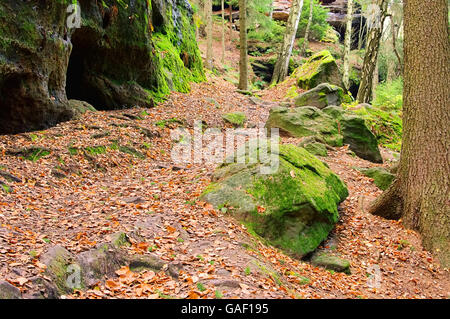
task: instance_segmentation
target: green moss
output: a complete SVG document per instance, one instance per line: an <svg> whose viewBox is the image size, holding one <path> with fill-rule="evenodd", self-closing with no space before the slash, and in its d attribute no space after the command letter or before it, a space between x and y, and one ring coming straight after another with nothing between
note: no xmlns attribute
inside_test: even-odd
<svg viewBox="0 0 450 319"><path fill-rule="evenodd" d="M364 175L369 177L373 179L376 186L382 190L386 190L390 185L395 178L395 175L380 167L373 167L375 168L363 169L359 169Z"/></svg>
<svg viewBox="0 0 450 319"><path fill-rule="evenodd" d="M301 66L294 71L293 76L297 79L297 83L299 87L307 89L315 87L319 84L319 75L323 72L326 76L330 71L336 64L335 59L328 50L324 50L317 53L308 59L306 63Z"/></svg>
<svg viewBox="0 0 450 319"><path fill-rule="evenodd" d="M326 237L338 219L337 204L348 196L346 185L320 161L304 149L291 145L279 145L279 169L274 173L269 175L258 173L260 168L259 164L247 164L239 163L222 165L213 177L218 180L203 193L202 197L216 206L222 205L226 203L234 215L244 222L249 233L296 256L302 256L314 250Z"/></svg>
<svg viewBox="0 0 450 319"><path fill-rule="evenodd" d="M224 120L232 124L237 127L242 127L247 119L245 113L241 112L233 112L231 113L227 113L222 115L223 120Z"/></svg>

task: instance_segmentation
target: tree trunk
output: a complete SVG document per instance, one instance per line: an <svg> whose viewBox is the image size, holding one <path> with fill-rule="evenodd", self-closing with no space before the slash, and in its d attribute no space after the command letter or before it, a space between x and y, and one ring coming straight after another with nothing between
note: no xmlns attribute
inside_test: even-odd
<svg viewBox="0 0 450 319"><path fill-rule="evenodd" d="M229 25L230 29L229 32L230 32L229 36L230 40L230 44L231 44L233 36L232 34L233 28L232 29L233 25L232 10L232 5L231 0L229 0Z"/></svg>
<svg viewBox="0 0 450 319"><path fill-rule="evenodd" d="M372 78L372 93L371 100L373 101L376 97L376 88L379 83L379 72L378 57L377 60L375 62L375 66Z"/></svg>
<svg viewBox="0 0 450 319"><path fill-rule="evenodd" d="M222 18L222 56L221 61L223 66L225 62L225 23L224 10L225 12L224 4L224 0L221 0Z"/></svg>
<svg viewBox="0 0 450 319"><path fill-rule="evenodd" d="M272 84L276 84L284 80L287 75L289 62L293 47L298 26L300 18L303 5L303 0L293 0L291 8L282 45L281 45L276 62L272 79Z"/></svg>
<svg viewBox="0 0 450 319"><path fill-rule="evenodd" d="M247 15L246 0L239 0L239 11L240 33L240 60L239 67L240 71L239 84L238 88L242 90L248 90L248 60L247 37Z"/></svg>
<svg viewBox="0 0 450 319"><path fill-rule="evenodd" d="M401 156L396 180L389 189L378 198L370 209L371 213L389 218L402 218L405 226L421 233L424 247L432 251L440 260L443 267L450 267L450 137L450 115L449 111L450 91L450 51L448 21L448 9L446 0L425 1L421 0L408 0L404 6L404 94L403 117L403 140Z"/></svg>
<svg viewBox="0 0 450 319"><path fill-rule="evenodd" d="M349 81L349 73L350 69L349 60L351 49L352 26L353 16L353 0L348 0L347 5L347 20L345 37L344 52L343 78L343 82L346 90L348 90L350 86Z"/></svg>
<svg viewBox="0 0 450 319"><path fill-rule="evenodd" d="M206 0L205 3L206 22L207 24L207 47L206 64L206 68L210 70L214 69L213 68L213 62L212 35L213 26L212 23L212 0Z"/></svg>
<svg viewBox="0 0 450 319"><path fill-rule="evenodd" d="M304 54L308 48L309 40L308 41L313 16L314 0L310 0L309 3L309 15L308 22L306 27L303 45L303 46L302 50Z"/></svg>
<svg viewBox="0 0 450 319"><path fill-rule="evenodd" d="M378 56L380 41L383 31L383 27L387 12L388 0L376 0L375 2L380 10L378 17L374 19L375 23L369 27L370 30L367 41L366 52L365 54L360 85L357 96L357 100L361 103L370 103L372 96L372 82Z"/></svg>

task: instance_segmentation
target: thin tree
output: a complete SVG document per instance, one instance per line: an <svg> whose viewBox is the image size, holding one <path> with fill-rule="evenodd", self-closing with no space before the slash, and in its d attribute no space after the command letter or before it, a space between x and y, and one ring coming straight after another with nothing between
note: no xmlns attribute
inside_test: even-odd
<svg viewBox="0 0 450 319"><path fill-rule="evenodd" d="M239 0L239 6L240 38L240 59L239 68L240 72L238 89L248 91L248 64L247 29L247 11L246 0Z"/></svg>
<svg viewBox="0 0 450 319"><path fill-rule="evenodd" d="M309 13L308 22L306 27L303 45L302 50L303 53L307 53L306 52L308 48L309 40L309 35L312 22L313 18L313 12L314 4L314 0L309 0Z"/></svg>
<svg viewBox="0 0 450 319"><path fill-rule="evenodd" d="M233 36L233 25L232 8L232 0L229 0L229 28L230 28L229 32L230 44L231 44Z"/></svg>
<svg viewBox="0 0 450 319"><path fill-rule="evenodd" d="M348 0L347 5L347 15L346 28L344 48L344 54L343 61L344 59L343 72L343 82L346 90L347 89L348 90L350 86L349 79L350 65L349 61L351 49L352 28L353 16L353 0Z"/></svg>
<svg viewBox="0 0 450 319"><path fill-rule="evenodd" d="M377 63L380 44L380 41L383 31L384 22L387 15L388 0L376 0L373 5L368 8L374 10L368 13L371 15L369 30L370 29L367 41L366 53L365 54L360 85L357 96L357 100L361 103L368 103L372 100L373 80L373 76Z"/></svg>
<svg viewBox="0 0 450 319"><path fill-rule="evenodd" d="M206 64L206 68L210 70L214 69L213 68L213 58L212 39L213 41L212 34L213 29L212 18L212 0L205 0L205 11L206 15L207 31L207 47Z"/></svg>
<svg viewBox="0 0 450 319"><path fill-rule="evenodd" d="M284 37L283 42L279 50L277 61L275 65L274 71L271 83L276 84L284 80L287 75L289 62L293 47L301 14L303 5L303 0L293 0L292 3Z"/></svg>
<svg viewBox="0 0 450 319"><path fill-rule="evenodd" d="M404 2L404 67L403 120L403 137L400 161L395 181L375 202L370 209L371 213L391 219L402 219L405 226L421 233L424 247L432 251L440 260L443 267L450 266L450 145L450 114L449 110L450 92L450 53L447 0L424 1L420 0L409 0Z"/></svg>
<svg viewBox="0 0 450 319"><path fill-rule="evenodd" d="M221 4L222 14L221 12L222 20L222 56L221 61L223 65L225 62L225 23L224 10L225 12L224 4L224 0L221 0Z"/></svg>

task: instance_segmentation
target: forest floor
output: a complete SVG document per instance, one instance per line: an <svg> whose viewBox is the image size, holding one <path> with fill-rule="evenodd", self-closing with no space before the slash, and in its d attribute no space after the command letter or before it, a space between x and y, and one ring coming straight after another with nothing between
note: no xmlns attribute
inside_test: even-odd
<svg viewBox="0 0 450 319"><path fill-rule="evenodd" d="M111 234L123 231L130 235L132 246L127 248L127 253L141 255L152 254L167 262L177 261L180 266L179 278L173 278L166 271L134 273L124 266L118 273L119 277L112 277L86 291L77 291L68 298L449 298L450 278L448 270L442 269L430 253L423 249L419 234L403 227L400 221L390 221L366 213L367 205L382 192L371 181L354 168L380 166L349 155L346 147L336 148L322 159L347 183L350 195L340 206L340 219L330 238L319 248L351 261L351 276L311 266L307 260L294 259L249 234L245 227L230 216L197 199L209 182L216 165L207 163L174 165L171 159L171 129L182 126L192 130L195 120L203 120L209 127L232 128L222 121L222 113L241 111L247 114L247 126L264 126L270 107L276 103L254 104L248 96L237 93L235 86L219 75L209 74L207 82L192 85L190 94L173 93L166 102L152 109L135 108L126 110L88 112L78 119L63 123L44 131L0 136L0 170L19 178L0 190L0 280L7 280L25 293L32 289L32 277L44 275L45 267L38 258L52 246L60 245L75 253L86 251L107 240ZM378 289L368 284L374 277L370 275L377 267L381 273ZM40 154L28 155L14 152L29 147L41 148ZM236 49L227 54L232 67L236 67ZM380 165L389 166L390 152L383 150L386 164ZM268 93L262 96L266 101L278 100ZM299 139L283 138L283 143L297 143Z"/></svg>

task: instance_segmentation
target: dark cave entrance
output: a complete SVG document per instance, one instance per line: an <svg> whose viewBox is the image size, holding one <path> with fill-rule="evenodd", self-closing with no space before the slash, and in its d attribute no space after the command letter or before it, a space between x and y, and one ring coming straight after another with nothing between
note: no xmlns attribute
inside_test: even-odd
<svg viewBox="0 0 450 319"><path fill-rule="evenodd" d="M77 51L75 45L74 45L69 61L66 78L66 94L68 99L85 100L85 95L83 94L82 85L84 70L84 65L82 56Z"/></svg>
<svg viewBox="0 0 450 319"><path fill-rule="evenodd" d="M94 43L90 43L90 37L86 33L87 31L82 28L76 30L72 36L71 40L72 44L72 51L69 60L66 76L66 95L69 100L75 100L86 101L98 110L105 110L109 109L105 100L104 94L97 89L92 83L89 73L90 59L95 59L96 53L91 49L95 47Z"/></svg>

